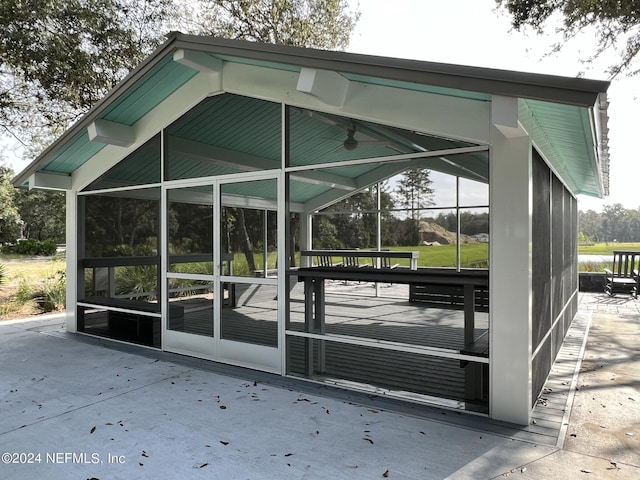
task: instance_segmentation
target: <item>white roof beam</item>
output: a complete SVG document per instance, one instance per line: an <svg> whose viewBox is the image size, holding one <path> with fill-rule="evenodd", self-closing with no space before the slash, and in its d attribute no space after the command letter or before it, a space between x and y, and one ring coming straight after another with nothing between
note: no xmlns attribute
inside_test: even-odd
<svg viewBox="0 0 640 480"><path fill-rule="evenodd" d="M390 125L403 129L414 130L446 138L462 140L467 142L488 144L490 127L490 102L406 90L380 85L364 84L354 81L350 82L348 95L343 106L339 107L322 102L318 97L297 90L298 73L230 62L225 62L223 74L221 76L225 92L251 96L277 102L283 102L296 107L310 109L355 119Z"/></svg>
<svg viewBox="0 0 640 480"><path fill-rule="evenodd" d="M168 144L171 151L177 154L197 161L229 167L238 169L242 171L254 171L274 169L278 168L280 164L279 160L274 160L228 149L219 147L174 136L170 136L168 140Z"/></svg>
<svg viewBox="0 0 640 480"><path fill-rule="evenodd" d="M308 68L302 68L298 77L297 88L298 91L312 95L326 104L339 107L344 106L348 94L350 81L343 76L335 72L331 71Z"/></svg>
<svg viewBox="0 0 640 480"><path fill-rule="evenodd" d="M169 140L170 150L180 155L198 161L237 169L243 171L259 171L279 168L280 161L257 156L177 137L171 136ZM321 185L326 185L331 187L349 191L353 191L357 187L352 179L333 174L328 172L316 171L312 172L301 172L292 174L292 178L303 182Z"/></svg>

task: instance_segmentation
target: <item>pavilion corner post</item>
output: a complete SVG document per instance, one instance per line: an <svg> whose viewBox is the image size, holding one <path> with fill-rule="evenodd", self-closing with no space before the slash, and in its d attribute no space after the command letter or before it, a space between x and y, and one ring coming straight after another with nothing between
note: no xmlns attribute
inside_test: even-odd
<svg viewBox="0 0 640 480"><path fill-rule="evenodd" d="M529 423L531 411L532 371L532 342L531 338L532 320L531 300L532 296L532 207L532 147L530 137L521 129L520 135L505 135L494 126L491 126L490 172L490 310L490 415L493 419L524 425Z"/></svg>
<svg viewBox="0 0 640 480"><path fill-rule="evenodd" d="M66 312L66 331L75 333L78 329L77 320L77 306L78 292L84 290L84 276L79 264L78 258L84 251L83 245L84 239L84 216L83 199L79 199L75 191L69 189L66 193ZM83 205L78 205L80 201Z"/></svg>

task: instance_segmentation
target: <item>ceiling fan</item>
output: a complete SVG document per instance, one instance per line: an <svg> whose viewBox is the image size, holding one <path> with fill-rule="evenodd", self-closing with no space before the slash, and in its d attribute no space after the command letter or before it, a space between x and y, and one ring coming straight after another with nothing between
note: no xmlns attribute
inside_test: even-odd
<svg viewBox="0 0 640 480"><path fill-rule="evenodd" d="M350 128L346 126L345 130L347 131L347 136L344 140L341 145L338 149L343 149L348 151L352 151L362 145L378 145L394 150L399 151L397 147L388 140L358 140L356 137L356 126L355 121ZM364 134L360 132L360 134L365 136L365 138L375 138L368 134Z"/></svg>
<svg viewBox="0 0 640 480"><path fill-rule="evenodd" d="M343 142L343 148L346 150L351 151L357 148L359 142L355 137L355 125L354 128L348 129L347 133L347 137Z"/></svg>

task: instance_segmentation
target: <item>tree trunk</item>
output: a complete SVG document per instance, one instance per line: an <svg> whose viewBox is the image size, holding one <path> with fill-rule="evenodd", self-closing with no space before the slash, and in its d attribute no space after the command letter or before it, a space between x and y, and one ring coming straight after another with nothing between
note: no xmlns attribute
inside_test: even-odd
<svg viewBox="0 0 640 480"><path fill-rule="evenodd" d="M253 246L248 233L245 220L244 209L241 208L233 209L238 222L241 233L242 240L242 248L246 258L248 267L251 272L255 272L256 268L255 263Z"/></svg>

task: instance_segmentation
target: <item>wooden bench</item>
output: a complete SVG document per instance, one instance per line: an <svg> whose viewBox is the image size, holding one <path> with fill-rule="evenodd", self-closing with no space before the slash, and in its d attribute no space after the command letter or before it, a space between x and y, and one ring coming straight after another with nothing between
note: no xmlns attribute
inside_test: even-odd
<svg viewBox="0 0 640 480"><path fill-rule="evenodd" d="M604 290L608 295L613 296L619 292L629 293L635 298L637 298L640 282L639 270L640 266L640 252L622 251L613 251L613 258L612 269L605 268L605 283Z"/></svg>
<svg viewBox="0 0 640 480"><path fill-rule="evenodd" d="M409 293L409 301L412 302L425 304L430 307L446 309L461 310L464 308L464 290L462 286L448 285L411 285ZM489 312L489 291L488 287L480 286L476 286L474 300L475 310L481 312Z"/></svg>

